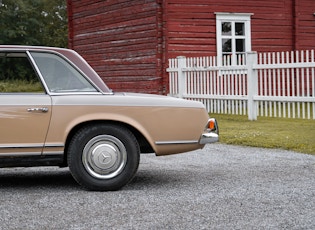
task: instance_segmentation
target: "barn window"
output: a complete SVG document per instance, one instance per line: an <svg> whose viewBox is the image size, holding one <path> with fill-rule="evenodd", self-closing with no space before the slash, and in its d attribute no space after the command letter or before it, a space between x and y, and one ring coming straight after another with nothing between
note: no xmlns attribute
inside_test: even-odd
<svg viewBox="0 0 315 230"><path fill-rule="evenodd" d="M216 13L216 24L217 44L217 48L218 64L225 65L240 65L245 64L245 53L251 51L251 37L250 18L252 14L244 13Z"/></svg>

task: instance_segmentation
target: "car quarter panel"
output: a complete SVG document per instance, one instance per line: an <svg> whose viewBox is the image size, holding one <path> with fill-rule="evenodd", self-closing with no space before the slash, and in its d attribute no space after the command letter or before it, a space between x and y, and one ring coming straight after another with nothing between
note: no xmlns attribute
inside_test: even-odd
<svg viewBox="0 0 315 230"><path fill-rule="evenodd" d="M157 155L173 154L192 150L204 147L198 143L200 136L204 129L208 119L208 115L201 103L162 96L149 95L121 94L116 95L88 95L82 96L76 95L52 96L53 106L53 110L50 129L49 130L46 144L57 143L64 143L72 128L81 123L94 120L115 121L125 123L137 129L149 142Z"/></svg>

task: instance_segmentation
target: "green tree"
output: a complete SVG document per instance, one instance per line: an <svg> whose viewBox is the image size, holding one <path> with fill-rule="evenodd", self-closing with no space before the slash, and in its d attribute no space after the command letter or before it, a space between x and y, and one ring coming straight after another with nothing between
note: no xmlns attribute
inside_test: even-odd
<svg viewBox="0 0 315 230"><path fill-rule="evenodd" d="M67 17L66 0L5 0L0 1L0 44L36 45L67 47L67 34L68 36Z"/></svg>

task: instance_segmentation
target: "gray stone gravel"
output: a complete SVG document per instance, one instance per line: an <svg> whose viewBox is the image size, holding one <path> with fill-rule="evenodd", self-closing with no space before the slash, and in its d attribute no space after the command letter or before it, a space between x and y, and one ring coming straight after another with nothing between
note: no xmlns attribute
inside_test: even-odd
<svg viewBox="0 0 315 230"><path fill-rule="evenodd" d="M68 169L50 168L22 168L0 169L0 229L155 229L315 229L315 156L280 150L233 146L217 143L207 146L202 150L172 156L156 157L152 154L142 155L139 170L134 180L120 191L112 192L88 192L81 189L72 178Z"/></svg>

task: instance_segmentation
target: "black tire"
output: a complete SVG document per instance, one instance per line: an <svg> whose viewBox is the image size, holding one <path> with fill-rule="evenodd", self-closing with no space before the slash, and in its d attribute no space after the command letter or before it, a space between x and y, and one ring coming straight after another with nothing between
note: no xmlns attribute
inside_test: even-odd
<svg viewBox="0 0 315 230"><path fill-rule="evenodd" d="M77 182L83 187L88 190L109 191L118 190L132 180L138 168L140 156L140 149L137 141L131 131L124 127L119 125L107 124L96 124L92 125L86 126L78 131L73 137L69 145L68 154L68 164L72 175Z"/></svg>

